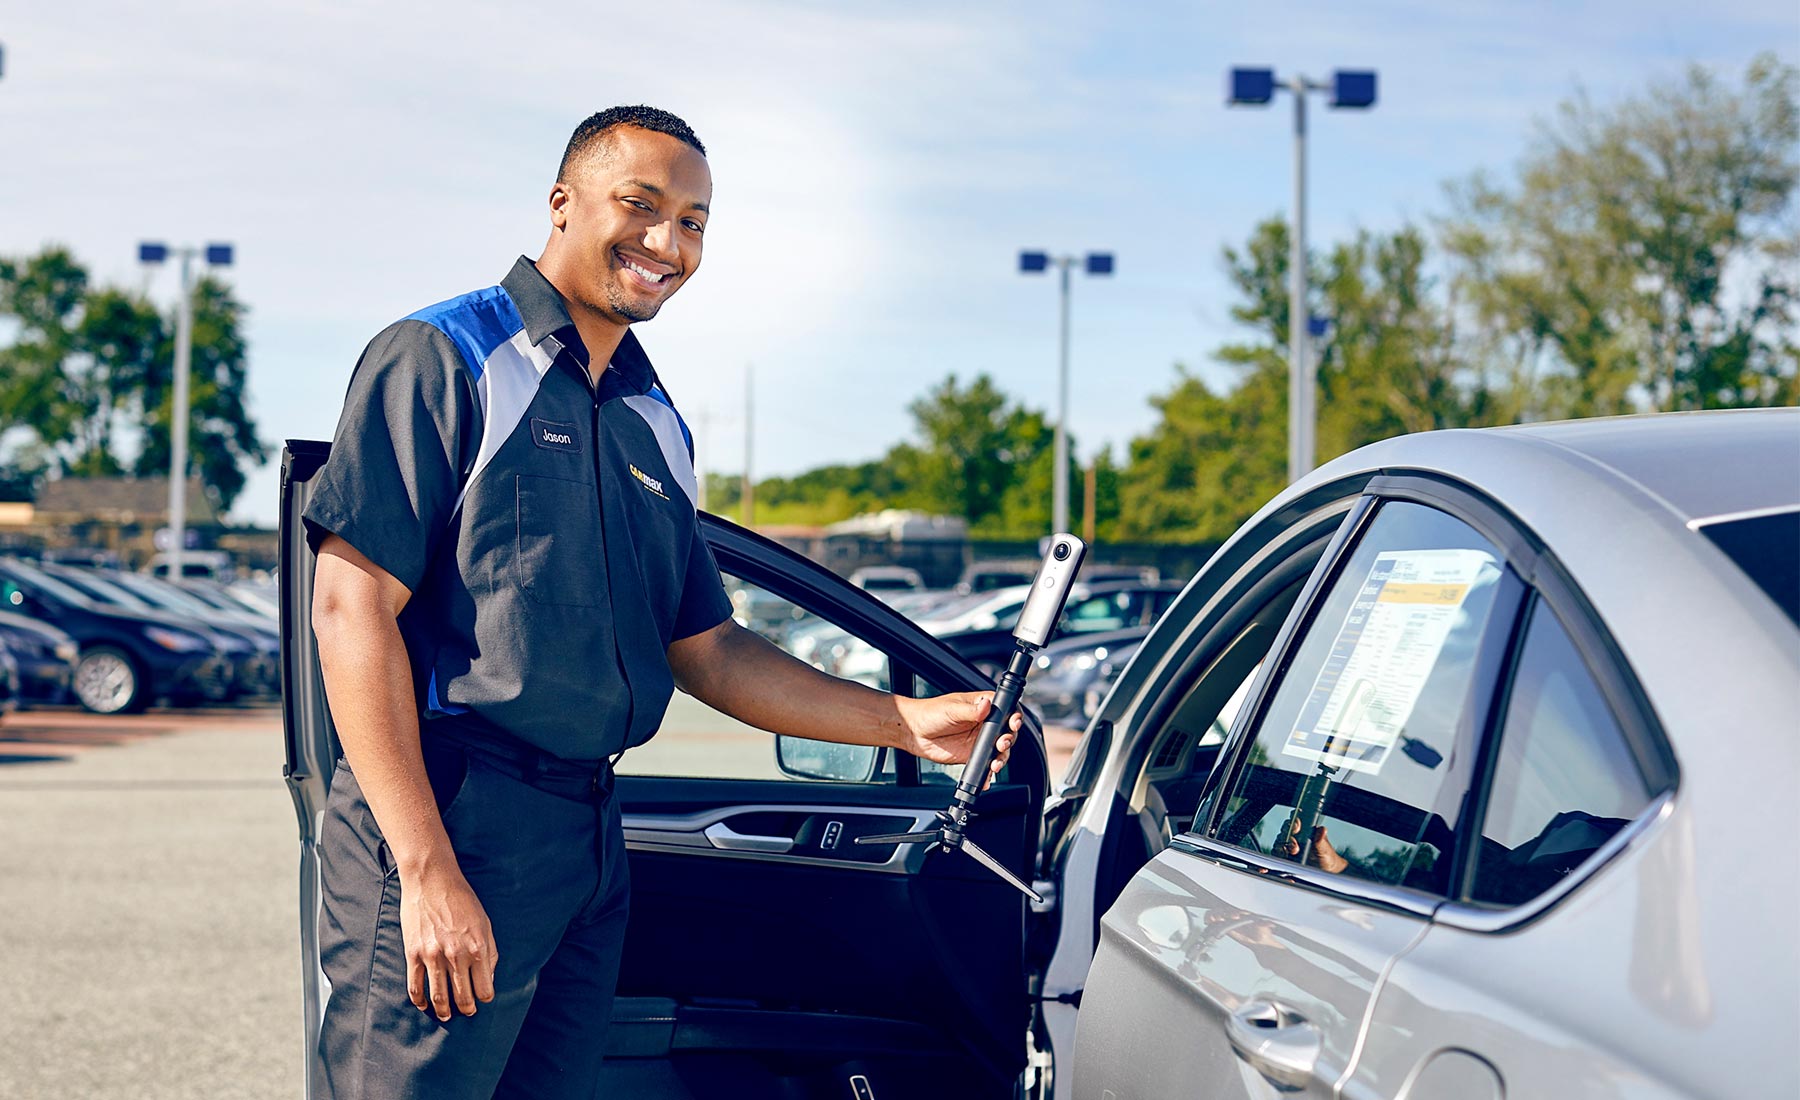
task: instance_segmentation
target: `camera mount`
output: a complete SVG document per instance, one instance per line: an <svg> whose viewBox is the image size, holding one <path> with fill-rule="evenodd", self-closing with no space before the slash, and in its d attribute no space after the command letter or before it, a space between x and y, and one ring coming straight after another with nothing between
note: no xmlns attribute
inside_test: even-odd
<svg viewBox="0 0 1800 1100"><path fill-rule="evenodd" d="M938 826L932 829L909 833L872 835L856 838L858 845L932 843L945 852L960 850L1035 901L1043 900L1030 886L965 835L975 813L973 806L986 781L997 744L1019 702L1035 652L1051 639L1086 551L1086 545L1073 535L1062 533L1051 537L1049 550L1033 583L1014 632L1016 647L1005 670L998 677L993 705L979 732L949 806L937 812Z"/></svg>

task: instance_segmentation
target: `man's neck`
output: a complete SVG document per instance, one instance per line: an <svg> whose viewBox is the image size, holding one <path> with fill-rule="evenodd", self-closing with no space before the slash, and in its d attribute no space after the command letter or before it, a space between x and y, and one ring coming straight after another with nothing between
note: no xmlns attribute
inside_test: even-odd
<svg viewBox="0 0 1800 1100"><path fill-rule="evenodd" d="M598 388L601 379L629 326L622 326L591 316L565 297L565 303L588 355L587 370L593 385Z"/></svg>
<svg viewBox="0 0 1800 1100"><path fill-rule="evenodd" d="M600 380L629 327L628 323L622 324L603 314L584 306L563 290L560 263L548 245L536 263L539 272L557 292L577 331L588 354L587 370L594 386L598 387Z"/></svg>

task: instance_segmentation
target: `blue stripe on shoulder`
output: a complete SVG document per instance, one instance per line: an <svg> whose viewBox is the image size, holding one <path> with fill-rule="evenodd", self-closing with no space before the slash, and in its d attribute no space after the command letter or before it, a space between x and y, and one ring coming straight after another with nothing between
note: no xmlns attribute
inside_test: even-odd
<svg viewBox="0 0 1800 1100"><path fill-rule="evenodd" d="M444 301L411 314L407 319L421 321L439 329L456 344L477 378L483 373L486 360L496 348L509 340L525 326L516 306L501 286L495 286Z"/></svg>
<svg viewBox="0 0 1800 1100"><path fill-rule="evenodd" d="M691 461L694 456L694 446L692 437L689 427L665 391L659 385L652 385L648 393L650 397L669 408L675 415L683 436Z"/></svg>

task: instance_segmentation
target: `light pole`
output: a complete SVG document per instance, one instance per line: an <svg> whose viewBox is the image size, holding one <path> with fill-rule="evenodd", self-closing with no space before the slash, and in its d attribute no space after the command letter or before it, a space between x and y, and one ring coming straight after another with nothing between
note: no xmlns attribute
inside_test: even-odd
<svg viewBox="0 0 1800 1100"><path fill-rule="evenodd" d="M1020 273L1032 274L1045 273L1052 264L1059 268L1060 278L1059 402L1054 438L1054 453L1052 534L1068 531L1068 445L1066 428L1068 416L1070 307L1070 270L1079 262L1089 276L1108 276L1114 273L1114 256L1110 253L1087 253L1085 258L1072 255L1053 256L1044 251L1021 251L1019 258Z"/></svg>
<svg viewBox="0 0 1800 1100"><path fill-rule="evenodd" d="M1232 68L1228 80L1227 106L1267 106L1278 87L1291 93L1294 101L1294 188L1290 258L1289 346L1290 350L1289 425L1289 483L1296 481L1314 467L1316 411L1316 376L1308 366L1310 316L1307 304L1306 232L1306 96L1309 91L1331 91L1330 106L1336 109L1368 109L1376 102L1377 75L1374 71L1335 70L1330 82L1317 82L1300 75L1279 83L1271 68Z"/></svg>
<svg viewBox="0 0 1800 1100"><path fill-rule="evenodd" d="M177 312L172 403L171 444L168 526L170 543L168 551L168 575L172 580L181 579L186 535L186 476L189 420L189 379L191 358L192 324L193 260L201 257L210 266L229 266L233 260L233 250L230 244L208 244L204 249L188 246L173 248L161 243L146 242L139 245L139 260L148 266L164 263L172 252L179 257L181 290Z"/></svg>

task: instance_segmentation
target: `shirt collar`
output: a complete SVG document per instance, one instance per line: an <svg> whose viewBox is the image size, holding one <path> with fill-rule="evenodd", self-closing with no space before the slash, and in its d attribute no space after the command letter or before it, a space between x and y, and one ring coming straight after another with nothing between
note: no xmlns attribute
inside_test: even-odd
<svg viewBox="0 0 1800 1100"><path fill-rule="evenodd" d="M566 349L584 371L588 367L588 354L561 295L528 257L521 255L501 284L519 312L529 339L534 346L551 345L548 349L553 356ZM627 328L611 361L608 375L615 374L631 393L647 393L655 381L654 369L632 331Z"/></svg>

